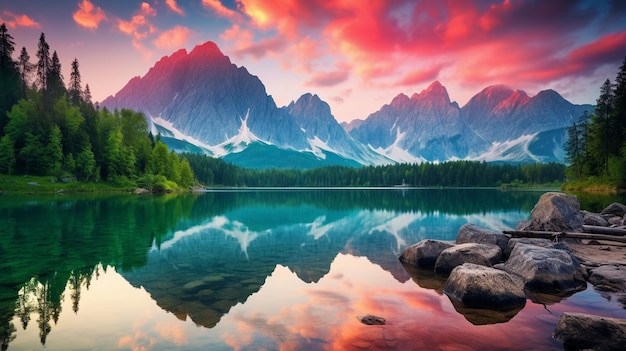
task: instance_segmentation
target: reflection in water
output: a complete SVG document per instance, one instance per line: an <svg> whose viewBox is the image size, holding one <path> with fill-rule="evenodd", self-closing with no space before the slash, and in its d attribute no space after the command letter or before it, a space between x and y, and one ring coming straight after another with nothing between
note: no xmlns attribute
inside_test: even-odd
<svg viewBox="0 0 626 351"><path fill-rule="evenodd" d="M493 349L495 345L521 345L531 338L537 348L556 348L549 335L562 309L623 315L623 311L609 312L615 306L591 292L582 292L547 309L530 302L523 310L497 318L510 319L508 323L470 328L472 324L485 324L485 318L462 311L462 316L442 293L444 281L427 272L406 270L396 258L404 247L426 238L453 240L459 227L468 222L499 230L513 228L520 219L525 219L541 193L479 190L380 190L242 191L154 197L115 196L107 197L0 197L0 333L2 347L35 348L27 339L35 321L38 331L37 343L49 349L70 349L62 340L76 340L75 349L93 348L88 345L110 345L104 348L184 349L328 349L450 347ZM386 326L363 326L355 316L369 313L387 318ZM509 331L509 337L497 337Z"/></svg>

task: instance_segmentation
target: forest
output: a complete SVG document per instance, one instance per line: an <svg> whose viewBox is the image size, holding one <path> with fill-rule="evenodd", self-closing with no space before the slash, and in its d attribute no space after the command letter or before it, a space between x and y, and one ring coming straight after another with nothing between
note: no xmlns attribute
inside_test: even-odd
<svg viewBox="0 0 626 351"><path fill-rule="evenodd" d="M613 84L608 78L601 86L594 113L584 115L568 129L568 136L566 146L567 160L569 164L566 173L571 184L567 187L574 188L579 187L588 188L598 184L604 184L623 189L626 185L626 56Z"/></svg>
<svg viewBox="0 0 626 351"><path fill-rule="evenodd" d="M22 47L18 60L12 59L16 46L4 23L0 27L0 173L11 175L40 175L51 176L56 181L107 182L113 185L129 188L139 186L155 191L165 191L189 188L194 182L193 172L187 160L179 158L178 154L168 150L167 146L149 133L147 119L143 114L126 109L111 111L92 104L89 84L83 90L78 60L74 59L71 65L69 84L65 86L57 51L51 51L43 32L40 36L35 64L31 63L27 49Z"/></svg>

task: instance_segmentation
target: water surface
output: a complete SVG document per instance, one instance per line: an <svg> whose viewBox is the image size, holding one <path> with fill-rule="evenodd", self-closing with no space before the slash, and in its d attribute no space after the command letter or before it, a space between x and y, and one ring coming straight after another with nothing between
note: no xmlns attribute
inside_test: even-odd
<svg viewBox="0 0 626 351"><path fill-rule="evenodd" d="M568 298L539 303L528 301L522 310L505 313L458 310L443 293L444 279L423 271L406 270L398 261L398 254L407 246L427 238L454 240L461 224L472 223L495 230L513 229L518 221L529 218L531 210L542 192L502 192L484 189L411 189L275 190L218 191L174 196L0 196L0 339L5 350L97 350L207 350L320 350L405 349L479 350L562 349L561 344L550 337L561 312L584 312L626 319L624 305L601 296L591 287ZM356 317L367 314L382 316L388 321L385 326L365 326ZM621 198L595 197L588 202L602 207Z"/></svg>

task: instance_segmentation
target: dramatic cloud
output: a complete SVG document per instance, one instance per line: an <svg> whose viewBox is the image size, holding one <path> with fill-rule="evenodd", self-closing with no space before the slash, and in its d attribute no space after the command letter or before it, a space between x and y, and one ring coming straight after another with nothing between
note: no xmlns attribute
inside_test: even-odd
<svg viewBox="0 0 626 351"><path fill-rule="evenodd" d="M274 53L283 49L287 47L288 43L283 37L276 36L269 38L260 40L258 43L254 43L235 49L234 53L236 57L240 57L244 56L249 55L256 59L259 59L271 53Z"/></svg>
<svg viewBox="0 0 626 351"><path fill-rule="evenodd" d="M334 86L343 82L347 80L350 74L350 64L343 62L338 62L335 66L335 70L322 72L317 72L312 74L309 81L306 82L306 85L314 87Z"/></svg>
<svg viewBox="0 0 626 351"><path fill-rule="evenodd" d="M154 45L161 49L169 49L173 50L184 46L188 42L191 32L189 28L181 26L177 26L167 31L161 33L157 39L153 41Z"/></svg>
<svg viewBox="0 0 626 351"><path fill-rule="evenodd" d="M179 7L176 1L177 0L166 0L166 4L170 10L180 15L184 15L184 11Z"/></svg>
<svg viewBox="0 0 626 351"><path fill-rule="evenodd" d="M430 67L426 69L420 70L414 70L407 73L396 85L403 86L429 83L436 80L441 70L445 66L442 64L438 64Z"/></svg>
<svg viewBox="0 0 626 351"><path fill-rule="evenodd" d="M104 12L101 8L96 6L88 0L84 0L78 4L79 9L74 12L72 17L77 24L85 28L92 30L97 29L101 21L108 19Z"/></svg>
<svg viewBox="0 0 626 351"><path fill-rule="evenodd" d="M220 0L202 0L202 5L207 8L211 9L217 14L222 17L228 18L234 20L239 19L240 15L235 11L223 5Z"/></svg>
<svg viewBox="0 0 626 351"><path fill-rule="evenodd" d="M157 12L149 3L143 2L141 4L141 14L152 17L156 16Z"/></svg>
<svg viewBox="0 0 626 351"><path fill-rule="evenodd" d="M8 28L27 27L36 28L40 28L41 26L40 24L28 16L26 15L20 15L14 14L8 11L3 11L0 17L0 23L5 23Z"/></svg>

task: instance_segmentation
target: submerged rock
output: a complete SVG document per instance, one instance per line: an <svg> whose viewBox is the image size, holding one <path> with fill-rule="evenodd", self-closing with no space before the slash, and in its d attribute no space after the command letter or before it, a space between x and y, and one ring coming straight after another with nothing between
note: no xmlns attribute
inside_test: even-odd
<svg viewBox="0 0 626 351"><path fill-rule="evenodd" d="M399 258L403 262L411 264L417 267L428 268L433 268L438 257L442 251L455 245L454 244L446 241L427 239L429 240L423 240L404 249Z"/></svg>
<svg viewBox="0 0 626 351"><path fill-rule="evenodd" d="M357 316L357 320L358 318L361 323L368 325L383 325L387 324L385 318L373 315L367 314L368 315L361 316Z"/></svg>
<svg viewBox="0 0 626 351"><path fill-rule="evenodd" d="M561 316L554 332L554 337L563 342L564 350L586 350L584 349L599 351L623 351L626 344L626 320L602 317L587 314L577 313L569 313L565 312Z"/></svg>
<svg viewBox="0 0 626 351"><path fill-rule="evenodd" d="M450 248L443 250L437 259L434 267L437 274L448 274L456 267L466 263L471 263L490 267L499 261L501 257L501 250L497 245L493 245L472 243L467 243L463 244L459 244Z"/></svg>
<svg viewBox="0 0 626 351"><path fill-rule="evenodd" d="M518 278L504 271L489 267L470 263L466 263L453 269L445 285L444 291L450 298L462 303L466 308L478 308L507 311L508 310L519 310L525 305L526 297L523 288L523 282Z"/></svg>

